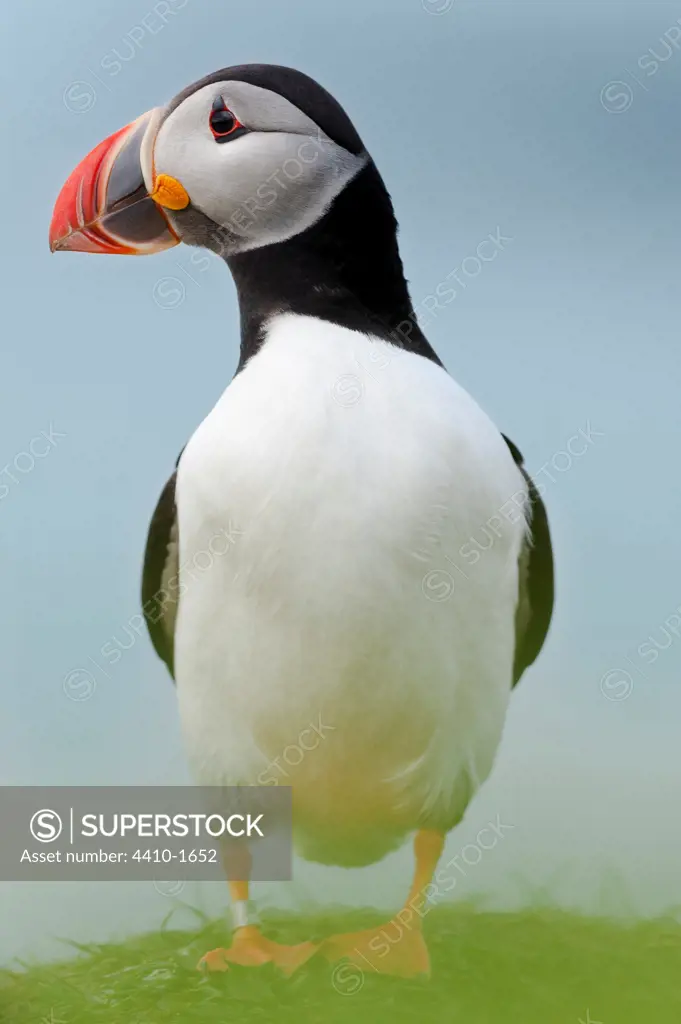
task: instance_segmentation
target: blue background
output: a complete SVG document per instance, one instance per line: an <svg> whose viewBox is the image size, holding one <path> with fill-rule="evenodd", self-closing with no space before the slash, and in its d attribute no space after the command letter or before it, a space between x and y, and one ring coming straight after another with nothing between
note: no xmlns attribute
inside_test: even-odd
<svg viewBox="0 0 681 1024"><path fill-rule="evenodd" d="M459 883L455 896L478 892L493 906L513 905L541 893L562 905L653 913L678 902L680 828L678 811L681 638L661 627L681 604L679 495L681 56L676 43L681 7L671 3L490 0L349 0L327 4L306 0L178 0L163 19L149 0L123 0L107 8L72 0L67 7L43 2L2 8L2 316L0 425L2 705L0 780L3 784L165 784L186 779L173 690L144 633L127 632L138 620L138 582L148 520L178 452L227 384L238 360L238 328L234 289L225 267L215 257L198 262L184 246L145 260L49 254L46 234L55 197L72 168L100 139L222 65L257 61L290 64L316 77L340 99L355 121L391 190L401 225L401 250L417 306L497 229L511 241L480 273L457 271L466 287L427 320L427 334L450 370L521 447L531 470L543 472L558 564L558 601L550 643L515 695L495 773L448 844L454 854L497 814L515 827ZM159 923L170 902L149 885L0 886L0 956L53 952L52 935L100 939ZM411 871L406 849L379 866L356 873L300 866L294 885L260 887L265 902L401 902ZM189 887L178 899L217 910L226 903L226 886ZM62 435L43 459L21 456L49 425ZM595 440L579 458L561 455L571 437L590 424ZM129 647L114 666L100 656L106 643ZM645 658L638 649L644 643L666 647Z"/></svg>

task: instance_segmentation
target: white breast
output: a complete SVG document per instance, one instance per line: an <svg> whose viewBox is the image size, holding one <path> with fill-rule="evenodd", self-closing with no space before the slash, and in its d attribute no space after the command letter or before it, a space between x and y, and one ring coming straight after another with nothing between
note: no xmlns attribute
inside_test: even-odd
<svg viewBox="0 0 681 1024"><path fill-rule="evenodd" d="M525 495L524 481L496 427L440 366L378 340L317 320L286 314L271 322L264 346L232 383L186 447L178 469L177 498L183 590L176 632L176 673L183 728L193 769L202 783L293 785L297 828L304 854L329 862L346 863L373 860L417 825L451 828L490 769L501 734L511 685L518 556L525 529L524 518L498 515L514 495ZM464 555L490 520L497 524L488 550L472 564ZM231 533L230 544L214 541L222 531Z"/></svg>

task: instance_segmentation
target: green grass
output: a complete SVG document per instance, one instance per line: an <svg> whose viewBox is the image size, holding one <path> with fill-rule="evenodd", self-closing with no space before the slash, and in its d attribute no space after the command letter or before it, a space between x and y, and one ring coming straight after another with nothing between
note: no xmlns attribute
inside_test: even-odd
<svg viewBox="0 0 681 1024"><path fill-rule="evenodd" d="M245 1022L317 1024L436 1021L440 1024L578 1024L579 1020L612 1024L681 1024L681 927L673 920L641 921L629 925L546 910L502 914L483 912L469 905L433 909L424 923L432 958L433 976L431 981L400 981L348 968L333 978L331 965L314 959L289 981L276 976L270 965L256 970L236 968L228 974L203 977L194 968L201 953L225 942L224 924L211 922L197 932L162 931L133 938L123 943L80 948L76 957L59 963L24 965L24 971L0 972L0 1021L4 1024L183 1024L241 1024ZM370 910L321 916L270 916L266 922L269 936L285 941L298 941L380 923L380 916Z"/></svg>

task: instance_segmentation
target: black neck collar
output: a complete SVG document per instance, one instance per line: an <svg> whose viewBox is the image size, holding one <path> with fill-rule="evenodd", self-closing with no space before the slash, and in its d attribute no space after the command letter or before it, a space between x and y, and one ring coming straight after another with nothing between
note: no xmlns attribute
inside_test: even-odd
<svg viewBox="0 0 681 1024"><path fill-rule="evenodd" d="M417 323L409 295L397 243L397 226L390 198L375 165L371 161L337 197L328 212L311 228L287 241L231 256L227 260L237 288L241 318L241 355L237 373L263 343L265 323L276 313L290 312L315 317L375 336L440 363Z"/></svg>

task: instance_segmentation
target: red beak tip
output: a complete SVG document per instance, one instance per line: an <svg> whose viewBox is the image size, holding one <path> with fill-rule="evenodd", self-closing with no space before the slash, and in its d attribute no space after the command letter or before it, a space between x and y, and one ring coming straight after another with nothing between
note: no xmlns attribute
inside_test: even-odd
<svg viewBox="0 0 681 1024"><path fill-rule="evenodd" d="M63 251L68 251L70 247L68 243L72 233L68 233L68 234L55 237L51 235L49 238L49 244L50 252L53 253Z"/></svg>

